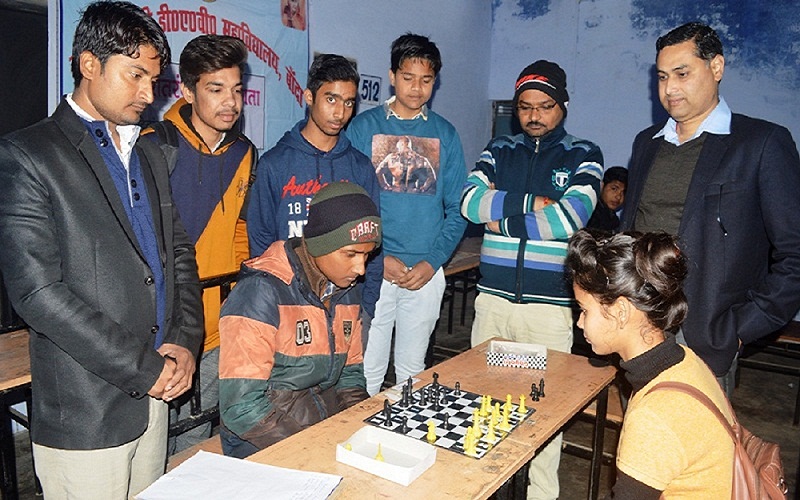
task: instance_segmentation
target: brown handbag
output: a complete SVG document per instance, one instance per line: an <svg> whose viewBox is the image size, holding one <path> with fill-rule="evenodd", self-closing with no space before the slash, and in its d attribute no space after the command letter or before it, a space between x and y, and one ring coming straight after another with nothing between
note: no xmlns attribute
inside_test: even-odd
<svg viewBox="0 0 800 500"><path fill-rule="evenodd" d="M656 390L667 389L679 391L690 395L709 409L718 419L734 441L735 445L732 496L733 500L785 500L788 488L785 482L783 468L778 444L765 441L751 433L738 423L729 401L728 403L734 424L729 423L715 404L703 393L693 386L679 382L660 382L649 390L648 394Z"/></svg>

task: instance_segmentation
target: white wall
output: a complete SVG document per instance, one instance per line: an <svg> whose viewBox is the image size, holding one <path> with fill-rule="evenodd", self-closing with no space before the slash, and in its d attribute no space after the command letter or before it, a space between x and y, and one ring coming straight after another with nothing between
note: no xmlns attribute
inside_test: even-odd
<svg viewBox="0 0 800 500"><path fill-rule="evenodd" d="M443 65L438 85L430 104L432 109L453 123L461 137L468 169L472 168L477 157L490 138L491 126L491 106L488 95L491 24L491 2L484 0L372 0L368 1L346 0L309 0L309 41L311 53L318 52L336 53L356 60L360 74L381 76L383 80L382 101L391 96L388 77L391 41L408 31L427 36L436 43L442 55Z"/></svg>

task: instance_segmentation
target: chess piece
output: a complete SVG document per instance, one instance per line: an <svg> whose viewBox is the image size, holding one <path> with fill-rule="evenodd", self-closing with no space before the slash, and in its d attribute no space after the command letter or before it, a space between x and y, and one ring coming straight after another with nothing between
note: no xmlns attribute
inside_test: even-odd
<svg viewBox="0 0 800 500"><path fill-rule="evenodd" d="M539 400L539 391L537 386L534 382L531 387L531 393L530 393L532 401L538 402Z"/></svg>
<svg viewBox="0 0 800 500"><path fill-rule="evenodd" d="M432 403L432 407L435 412L441 410L440 397L440 386L436 385L433 390L431 395Z"/></svg>
<svg viewBox="0 0 800 500"><path fill-rule="evenodd" d="M420 404L424 406L428 404L427 397L427 391L425 387L423 387L420 391Z"/></svg>
<svg viewBox="0 0 800 500"><path fill-rule="evenodd" d="M482 432L480 427L480 423L481 419L477 408L473 413L473 426L472 424L473 435L476 440L479 440L482 435Z"/></svg>
<svg viewBox="0 0 800 500"><path fill-rule="evenodd" d="M377 461L384 462L384 458L382 454L381 445L381 443L378 443L377 453L375 457L376 462Z"/></svg>
<svg viewBox="0 0 800 500"><path fill-rule="evenodd" d="M391 420L392 412L389 400L385 398L384 403L383 413L384 417L384 425L390 428L391 424Z"/></svg>
<svg viewBox="0 0 800 500"><path fill-rule="evenodd" d="M403 434L407 434L409 432L408 421L408 417L404 415L402 418L402 429L401 429Z"/></svg>
<svg viewBox="0 0 800 500"><path fill-rule="evenodd" d="M429 443L433 444L437 439L436 433L435 430L435 425L434 421L430 420L427 421L428 430L426 438Z"/></svg>
<svg viewBox="0 0 800 500"><path fill-rule="evenodd" d="M454 393L455 396L461 396L461 391L460 382L457 381L455 384Z"/></svg>
<svg viewBox="0 0 800 500"><path fill-rule="evenodd" d="M475 449L475 438L473 432L473 427L468 427L464 439L463 449L465 454L470 455L474 455L476 450Z"/></svg>
<svg viewBox="0 0 800 500"><path fill-rule="evenodd" d="M519 406L517 410L519 414L523 416L527 413L527 409L525 405L525 401L526 399L524 394L521 394L519 400Z"/></svg>
<svg viewBox="0 0 800 500"><path fill-rule="evenodd" d="M506 399L506 401L504 407L504 411L510 411L513 406L511 394L507 394Z"/></svg>
<svg viewBox="0 0 800 500"><path fill-rule="evenodd" d="M437 372L434 372L433 375L433 381L432 386L434 387L438 387L439 385L439 384L438 380L439 376Z"/></svg>
<svg viewBox="0 0 800 500"><path fill-rule="evenodd" d="M545 392L544 388L545 386L545 382L543 378L540 379L539 388L539 396L542 398L546 397L545 396Z"/></svg>
<svg viewBox="0 0 800 500"><path fill-rule="evenodd" d="M450 415L446 413L444 415L444 421L443 425L446 431L447 429L448 431L452 429L452 426L449 421Z"/></svg>
<svg viewBox="0 0 800 500"><path fill-rule="evenodd" d="M493 408L492 413L492 417L491 421L494 425L494 423L499 423L499 422L501 418L500 407L500 403L496 402Z"/></svg>
<svg viewBox="0 0 800 500"><path fill-rule="evenodd" d="M495 428L494 419L491 419L489 422L487 431L486 436L486 440L491 443L496 443L497 439L495 432Z"/></svg>
<svg viewBox="0 0 800 500"><path fill-rule="evenodd" d="M503 431L507 432L511 430L511 426L509 418L510 416L510 412L506 410L504 410L502 420L499 425L499 429Z"/></svg>
<svg viewBox="0 0 800 500"><path fill-rule="evenodd" d="M345 444L344 448L348 451L352 451L352 446L349 442Z"/></svg>

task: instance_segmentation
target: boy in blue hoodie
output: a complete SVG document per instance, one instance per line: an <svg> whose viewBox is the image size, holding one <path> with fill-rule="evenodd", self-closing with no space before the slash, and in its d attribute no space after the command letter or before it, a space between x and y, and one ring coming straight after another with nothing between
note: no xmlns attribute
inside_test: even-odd
<svg viewBox="0 0 800 500"><path fill-rule="evenodd" d="M360 77L351 63L342 56L331 54L319 54L314 60L309 70L307 87L304 92L308 116L299 122L258 160L256 180L251 188L247 216L247 226L251 257L259 257L273 242L301 236L308 219L308 207L315 193L330 182L347 181L363 187L376 205L380 208L380 195L377 178L369 159L353 147L347 137L339 134L351 118L354 110ZM383 258L378 254L367 263L362 300L365 345L369 322L374 315L383 273Z"/></svg>

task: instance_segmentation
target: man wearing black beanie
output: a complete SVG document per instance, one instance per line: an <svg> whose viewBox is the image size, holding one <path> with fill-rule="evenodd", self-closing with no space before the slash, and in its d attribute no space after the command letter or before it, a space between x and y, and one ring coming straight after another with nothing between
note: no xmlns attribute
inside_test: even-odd
<svg viewBox="0 0 800 500"><path fill-rule="evenodd" d="M367 258L381 244L381 221L378 209L364 189L352 183L334 182L323 187L311 201L304 236L275 242L262 255L243 263L240 279L223 306L220 321L220 432L224 454L243 458L330 416L368 397L363 369L360 314L361 292L359 277L363 276Z"/></svg>
<svg viewBox="0 0 800 500"><path fill-rule="evenodd" d="M462 197L461 212L471 222L486 225L481 258L479 294L475 302L476 315L472 330L472 346L495 336L515 341L542 344L551 349L568 352L572 345L572 314L573 296L563 273L569 236L587 224L597 202L603 170L602 152L594 143L567 134L563 125L569 102L566 74L561 67L551 61L539 60L526 67L516 79L514 90L514 108L523 134L495 138L488 145L468 178ZM529 499L556 499L559 493L557 472L560 458L561 434L539 451L530 466Z"/></svg>

